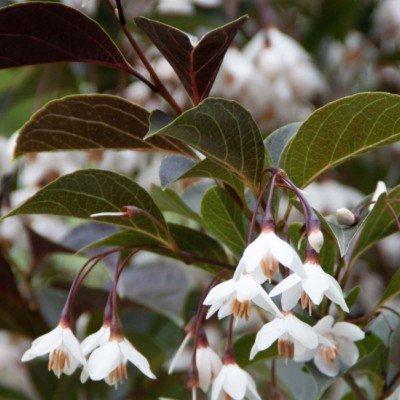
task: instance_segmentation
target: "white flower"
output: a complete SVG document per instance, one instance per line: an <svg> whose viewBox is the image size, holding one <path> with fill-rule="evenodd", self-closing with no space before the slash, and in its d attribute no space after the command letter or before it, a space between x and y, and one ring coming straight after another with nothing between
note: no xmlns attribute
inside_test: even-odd
<svg viewBox="0 0 400 400"><path fill-rule="evenodd" d="M288 243L281 239L272 231L268 230L269 231L263 231L252 243L247 246L239 263L235 276L236 278L243 272L251 273L257 269L260 269L267 278L272 278L279 269L279 263L290 269L294 272L301 276L306 276L301 260L296 252Z"/></svg>
<svg viewBox="0 0 400 400"><path fill-rule="evenodd" d="M272 297L282 294L281 302L283 310L287 311L292 309L301 298L302 309L308 307L310 311L313 306L320 304L324 296L340 306L346 312L350 312L344 299L342 290L336 280L331 276L323 271L320 265L310 262L305 262L304 267L307 274L307 278L302 278L296 274L292 274L286 278L271 290L270 295Z"/></svg>
<svg viewBox="0 0 400 400"><path fill-rule="evenodd" d="M369 211L371 211L375 205L375 203L383 193L387 193L387 189L386 184L382 181L378 181L376 187L376 188L370 201L375 202L369 205Z"/></svg>
<svg viewBox="0 0 400 400"><path fill-rule="evenodd" d="M219 373L222 367L222 363L218 355L207 345L205 346L198 346L196 353L196 364L199 376L199 385L201 389L205 392L207 392L211 383Z"/></svg>
<svg viewBox="0 0 400 400"><path fill-rule="evenodd" d="M140 371L151 379L156 379L155 375L151 372L149 364L146 358L134 348L130 342L125 337L115 336L111 336L109 340L92 352L89 358L87 367L90 378L95 381L104 379L107 384L116 386L127 378L126 362L129 361L137 367Z"/></svg>
<svg viewBox="0 0 400 400"><path fill-rule="evenodd" d="M336 376L339 372L340 367L339 360L350 367L357 362L359 355L358 349L354 342L364 339L365 333L357 326L351 323L345 322L338 322L334 324L334 320L332 316L325 316L314 326L314 330L320 335L327 339L333 346L329 347L323 344L311 352L308 352L295 358L298 361L307 361L313 358L316 366L321 372L330 377Z"/></svg>
<svg viewBox="0 0 400 400"><path fill-rule="evenodd" d="M22 357L23 362L29 361L39 356L42 356L49 353L50 354L48 368L54 372L57 377L60 377L62 373L70 375L75 371L79 364L86 365L86 360L82 353L79 343L69 327L62 323L60 323L55 329L44 335L34 340L30 349L25 352Z"/></svg>
<svg viewBox="0 0 400 400"><path fill-rule="evenodd" d="M260 307L271 313L275 316L281 314L279 310L258 281L250 274L246 273L241 275L238 279L233 278L217 285L209 292L204 301L203 304L207 306L211 306L208 312L207 318L211 317L215 312L219 310L217 318L221 319L233 313L237 317L249 319L251 311L251 303L253 302Z"/></svg>
<svg viewBox="0 0 400 400"><path fill-rule="evenodd" d="M186 335L180 346L174 356L171 362L168 370L168 374L172 374L174 371L177 363L180 358L181 357L189 342L189 341L193 336L192 332L191 331L186 334Z"/></svg>
<svg viewBox="0 0 400 400"><path fill-rule="evenodd" d="M222 398L230 398L234 400L241 400L246 398L250 400L261 400L261 397L258 395L255 382L249 374L238 366L236 363L223 364L224 365L213 384L211 396L211 400L218 400Z"/></svg>
<svg viewBox="0 0 400 400"><path fill-rule="evenodd" d="M278 354L286 359L292 359L297 351L297 347L303 351L304 348L312 350L317 348L319 341L317 333L308 325L297 318L297 317L290 313L286 313L282 318L278 317L264 325L257 334L256 337L255 342L251 350L250 359L253 359L258 352L265 350L271 346L278 339ZM329 342L325 344L329 345Z"/></svg>

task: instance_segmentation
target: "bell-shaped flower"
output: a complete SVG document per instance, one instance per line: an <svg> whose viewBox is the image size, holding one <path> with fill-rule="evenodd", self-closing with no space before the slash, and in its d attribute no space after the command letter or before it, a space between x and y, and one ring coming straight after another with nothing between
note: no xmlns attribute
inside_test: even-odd
<svg viewBox="0 0 400 400"><path fill-rule="evenodd" d="M33 341L31 348L26 351L21 358L23 362L32 360L37 357L49 354L49 358L48 369L53 371L58 378L63 374L71 375L81 363L85 367L86 360L83 354L79 343L72 331L69 324L61 322L53 331L41 336Z"/></svg>
<svg viewBox="0 0 400 400"><path fill-rule="evenodd" d="M330 275L324 272L319 264L311 262L307 262L303 265L306 272L306 277L304 278L296 274L291 274L271 290L270 295L272 297L282 294L281 302L283 310L288 311L295 307L300 298L302 308L309 308L310 312L312 307L320 304L324 296L340 306L346 312L350 312L345 301L341 287L335 279Z"/></svg>
<svg viewBox="0 0 400 400"><path fill-rule="evenodd" d="M211 400L227 399L240 400L246 399L253 400L261 400L261 398L257 392L256 384L250 375L242 369L234 362L229 363L225 362L213 384L211 395Z"/></svg>
<svg viewBox="0 0 400 400"><path fill-rule="evenodd" d="M318 334L328 340L332 346L327 346L322 342L317 349L299 356L296 361L308 361L313 359L316 366L322 373L328 376L333 377L339 373L340 367L339 360L349 367L354 365L357 361L359 357L359 351L354 342L364 339L365 333L359 327L354 324L346 322L340 322L334 323L333 316L324 316L313 328Z"/></svg>
<svg viewBox="0 0 400 400"><path fill-rule="evenodd" d="M110 336L110 326L107 324L103 324L101 328L97 331L84 339L81 344L82 353L86 356L92 352L95 349L100 346L104 344L109 340Z"/></svg>
<svg viewBox="0 0 400 400"><path fill-rule="evenodd" d="M239 263L235 276L236 278L243 272L251 273L257 269L260 269L269 281L279 271L279 263L295 272L300 276L306 276L304 270L301 260L295 250L286 242L278 237L272 229L265 229L252 243L247 246Z"/></svg>
<svg viewBox="0 0 400 400"><path fill-rule="evenodd" d="M203 304L210 307L206 318L208 318L218 311L218 317L221 319L233 313L237 317L249 319L251 312L251 304L253 303L274 315L280 315L280 312L261 285L252 274L244 273L237 279L233 278L221 283L213 288L206 297Z"/></svg>
<svg viewBox="0 0 400 400"><path fill-rule="evenodd" d="M125 337L118 335L111 335L108 341L93 351L89 358L87 367L90 378L95 381L104 379L107 384L118 386L118 384L123 382L124 379L127 379L127 370L126 365L128 360L135 365L142 373L152 379L156 378L154 374L152 373L147 359L133 347L133 346Z"/></svg>
<svg viewBox="0 0 400 400"><path fill-rule="evenodd" d="M255 342L251 350L250 359L253 359L258 352L265 350L271 346L276 341L278 341L278 354L285 359L293 359L295 354L297 351L296 347L312 350L317 348L319 341L319 337L312 327L298 319L297 317L290 313L286 313L282 318L278 317L264 325L257 334L256 337ZM329 345L329 341L325 344Z"/></svg>
<svg viewBox="0 0 400 400"><path fill-rule="evenodd" d="M209 388L211 383L216 377L220 371L222 367L222 363L220 358L215 352L212 348L206 344L198 346L196 353L196 366L198 371L199 383L200 388L205 392L207 392Z"/></svg>

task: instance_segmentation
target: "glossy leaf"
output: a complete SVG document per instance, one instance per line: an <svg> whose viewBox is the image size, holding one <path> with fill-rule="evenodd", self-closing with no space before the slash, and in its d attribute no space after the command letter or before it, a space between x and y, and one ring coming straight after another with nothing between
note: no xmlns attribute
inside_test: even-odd
<svg viewBox="0 0 400 400"><path fill-rule="evenodd" d="M203 101L200 105L185 112L164 128L155 133L148 134L145 138L150 138L157 134L176 138L193 147L237 175L249 186L255 191L259 183L264 162L264 148L260 132L253 118L248 111L236 102L227 100L210 98Z"/></svg>
<svg viewBox="0 0 400 400"><path fill-rule="evenodd" d="M296 123L291 123L280 128L279 128L273 132L264 140L264 144L271 157L272 163L275 167L280 165L280 159L286 147L290 142L290 141L295 135L298 131L302 123L300 122L294 122ZM265 166L270 166L269 164Z"/></svg>
<svg viewBox="0 0 400 400"><path fill-rule="evenodd" d="M52 101L33 115L20 131L15 151L15 156L20 156L27 153L48 151L69 150L89 150L126 149L164 151L191 154L190 150L176 140L170 138L156 137L146 141L142 140L149 129L149 112L137 105L129 102L117 96L94 94L90 95L74 95Z"/></svg>
<svg viewBox="0 0 400 400"><path fill-rule="evenodd" d="M172 66L195 105L208 96L225 54L239 29L247 19L247 17L242 17L224 26L205 34L194 46L189 36L185 33L171 26L142 17L136 17L135 22L139 28L143 30Z"/></svg>
<svg viewBox="0 0 400 400"><path fill-rule="evenodd" d="M153 184L150 190L153 199L159 208L163 211L167 211L176 213L192 220L200 224L203 224L201 217L190 208L175 191L167 188L163 189Z"/></svg>
<svg viewBox="0 0 400 400"><path fill-rule="evenodd" d="M169 223L168 227L172 235L178 244L180 251L211 260L215 260L222 263L228 263L226 254L221 245L214 239L202 232L183 226ZM182 257L166 249L162 249L155 247L151 247L152 244L157 244L156 241L152 240L131 230L124 229L116 233L93 243L86 248L107 247L116 247L123 246L134 247L138 245L150 245L148 250L152 252L185 261L185 257ZM220 271L223 267L212 263L208 263L204 261L194 260L193 264L213 273Z"/></svg>
<svg viewBox="0 0 400 400"><path fill-rule="evenodd" d="M132 219L122 219L118 217L106 217L96 218L96 221L121 226L135 231L157 241L168 243L165 232L161 229L160 224L165 225L163 216L147 192L132 180L122 175L113 172L91 169L87 169L63 176L45 187L10 213L6 217L29 214L45 214L75 217L95 221L89 215L102 212L119 212L123 206L129 205L138 207L144 210L160 223L157 224L143 212Z"/></svg>
<svg viewBox="0 0 400 400"><path fill-rule="evenodd" d="M301 126L299 130L286 149L281 164L295 184L300 187L305 187L325 171L356 156L379 147L392 143L400 139L400 121L398 117L400 110L400 96L386 93L361 93L332 102L314 112Z"/></svg>
<svg viewBox="0 0 400 400"><path fill-rule="evenodd" d="M389 190L386 196L383 200L377 202L370 213L370 215L363 228L357 240L357 243L354 252L353 259L355 259L361 255L367 249L380 240L396 232L397 230L397 226L395 221L387 206L385 205L384 200L399 199L400 197L400 185L399 185ZM391 201L390 203L397 215L400 215L400 202Z"/></svg>
<svg viewBox="0 0 400 400"><path fill-rule="evenodd" d="M75 9L61 4L49 2L28 2L5 7L0 9L0 69L22 66L58 62L72 62L77 61L98 64L131 72L132 68L106 32L94 21Z"/></svg>
<svg viewBox="0 0 400 400"><path fill-rule="evenodd" d="M203 198L201 208L201 214L207 229L215 235L228 247L237 255L241 255L246 245L247 233L247 227L248 221L240 208L226 191L218 187L213 187L206 192Z"/></svg>
<svg viewBox="0 0 400 400"><path fill-rule="evenodd" d="M243 193L243 185L238 177L232 172L228 170L218 163L207 158L196 163L194 159L179 155L169 155L164 158L160 167L160 178L162 186L166 186L169 184L182 179L201 178L217 179L226 183L235 189L238 194Z"/></svg>
<svg viewBox="0 0 400 400"><path fill-rule="evenodd" d="M394 274L389 283L378 303L378 307L379 306L383 304L392 298L400 294L400 270L396 270L398 271Z"/></svg>

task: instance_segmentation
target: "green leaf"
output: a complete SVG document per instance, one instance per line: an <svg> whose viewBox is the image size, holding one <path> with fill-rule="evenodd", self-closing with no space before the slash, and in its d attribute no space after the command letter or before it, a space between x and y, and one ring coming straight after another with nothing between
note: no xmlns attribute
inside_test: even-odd
<svg viewBox="0 0 400 400"><path fill-rule="evenodd" d="M190 208L175 191L167 188L163 189L156 185L152 185L150 193L155 202L159 208L163 211L173 212L177 214L181 215L194 221L201 225L203 224L201 217Z"/></svg>
<svg viewBox="0 0 400 400"><path fill-rule="evenodd" d="M255 341L256 334L248 334L238 339L234 344L234 348L235 356L237 362L243 369L250 365L256 362L264 360L272 359L278 357L278 353L277 344L275 343L270 347L267 350L257 353L253 360L249 359L251 349Z"/></svg>
<svg viewBox="0 0 400 400"><path fill-rule="evenodd" d="M361 291L361 289L360 285L357 285L350 290L345 293L345 297L346 303L350 309L356 303Z"/></svg>
<svg viewBox="0 0 400 400"><path fill-rule="evenodd" d="M296 123L291 123L280 128L271 133L264 141L265 148L267 149L271 157L272 165L276 166L280 166L280 158L286 147L294 136L298 131L302 123L300 122L294 122ZM265 166L270 166L269 164Z"/></svg>
<svg viewBox="0 0 400 400"><path fill-rule="evenodd" d="M158 137L145 141L143 139L149 129L149 112L139 106L116 96L108 95L94 94L90 95L74 95L52 101L33 115L21 130L16 144L15 155L17 157L27 153L48 151L71 150L133 149L138 150L165 151L178 153L191 154L191 150L175 139Z"/></svg>
<svg viewBox="0 0 400 400"><path fill-rule="evenodd" d="M227 192L221 188L217 187L213 187L204 194L201 206L201 214L208 230L214 234L236 254L240 255L243 251L246 245L247 231L247 227L248 221L243 212L237 204Z"/></svg>
<svg viewBox="0 0 400 400"><path fill-rule="evenodd" d="M92 221L91 214L103 212L119 212L123 206L129 205L139 207L147 212L141 213L132 219L122 219L118 217L104 217L96 218L97 222L107 223L121 226L132 230L157 241L168 245L167 235L162 226L166 227L162 214L147 192L132 180L122 175L108 171L88 169L63 176L46 186L25 202L4 217L31 214L43 214L76 217ZM158 224L153 221L158 220Z"/></svg>
<svg viewBox="0 0 400 400"><path fill-rule="evenodd" d="M169 223L168 226L171 233L182 252L189 253L199 257L203 257L209 260L215 260L218 262L228 264L227 256L221 245L214 239L204 233L198 231L184 226ZM105 238L98 240L85 248L88 249L98 247L117 247L122 246L135 247L136 245L145 244L142 237L138 236L136 232L124 229ZM223 267L218 265L200 260L195 260L193 264L213 273L220 271ZM148 251L174 258L181 260L184 258L167 249L154 248L150 247ZM148 241L148 244L157 244L154 242Z"/></svg>
<svg viewBox="0 0 400 400"><path fill-rule="evenodd" d="M0 385L0 398L3 400L29 400L30 398L26 395L13 389Z"/></svg>
<svg viewBox="0 0 400 400"><path fill-rule="evenodd" d="M379 147L392 143L400 139L400 96L386 93L361 93L332 102L316 111L302 124L298 132L288 145L282 159L281 165L286 171L295 184L300 187L305 187L325 171L356 156Z"/></svg>
<svg viewBox="0 0 400 400"><path fill-rule="evenodd" d="M400 294L400 268L393 276L390 281L389 284L383 294L378 303L377 309L380 305L382 305L395 296L399 294Z"/></svg>
<svg viewBox="0 0 400 400"><path fill-rule="evenodd" d="M207 33L194 46L189 36L180 30L165 24L142 17L136 17L135 22L147 35L171 65L177 74L183 85L195 104L197 104L209 94L225 54L236 34L240 28L249 17L245 16L238 19L226 25Z"/></svg>
<svg viewBox="0 0 400 400"><path fill-rule="evenodd" d="M400 199L400 185L399 185L388 191L387 195L378 200L369 214L368 220L366 221L358 238L356 246L353 254L353 260L357 258L365 251L374 244L380 240L396 232L397 230L397 226L395 221L387 206L385 205L384 200L396 199ZM390 202L397 215L400 215L400 202Z"/></svg>
<svg viewBox="0 0 400 400"><path fill-rule="evenodd" d="M264 148L260 132L253 118L248 111L236 102L227 100L210 98L205 100L198 106L187 111L174 120L171 124L157 132L148 134L146 138L156 135L163 135L178 139L198 150L214 161L219 163L232 172L239 176L242 181L256 192L259 185L264 162Z"/></svg>

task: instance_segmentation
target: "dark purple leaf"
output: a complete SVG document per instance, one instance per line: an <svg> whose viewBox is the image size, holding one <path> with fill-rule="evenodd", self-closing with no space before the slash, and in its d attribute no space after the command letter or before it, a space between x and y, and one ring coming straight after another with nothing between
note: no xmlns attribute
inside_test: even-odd
<svg viewBox="0 0 400 400"><path fill-rule="evenodd" d="M225 54L229 47L237 32L247 19L247 15L212 31L203 36L200 41L193 46L188 35L180 30L165 24L142 17L136 17L135 22L147 35L168 61L174 69L186 90L196 105L208 95L210 91Z"/></svg>
<svg viewBox="0 0 400 400"><path fill-rule="evenodd" d="M13 5L0 9L0 69L22 66L58 62L86 62L120 69L131 73L132 68L106 32L94 21L75 9L57 3L47 2L33 2Z"/></svg>

